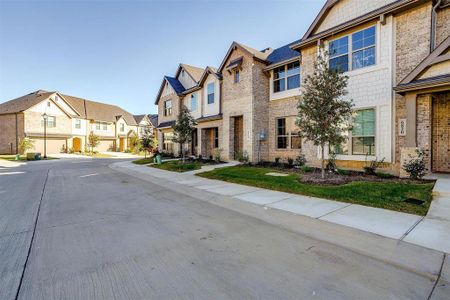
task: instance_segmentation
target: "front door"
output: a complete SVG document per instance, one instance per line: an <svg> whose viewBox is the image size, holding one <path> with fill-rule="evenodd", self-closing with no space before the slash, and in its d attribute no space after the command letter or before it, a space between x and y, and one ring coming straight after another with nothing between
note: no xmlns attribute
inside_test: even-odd
<svg viewBox="0 0 450 300"><path fill-rule="evenodd" d="M197 129L193 129L195 130L192 132L191 151L191 155L197 155L197 151L198 137Z"/></svg>
<svg viewBox="0 0 450 300"><path fill-rule="evenodd" d="M436 95L438 96L433 99L433 130L432 161L432 172L450 172L450 93Z"/></svg>
<svg viewBox="0 0 450 300"><path fill-rule="evenodd" d="M120 138L119 141L119 148L120 152L126 151L125 150L125 138Z"/></svg>
<svg viewBox="0 0 450 300"><path fill-rule="evenodd" d="M243 148L243 117L241 116L239 117L234 117L234 157L236 160L237 156L242 156Z"/></svg>

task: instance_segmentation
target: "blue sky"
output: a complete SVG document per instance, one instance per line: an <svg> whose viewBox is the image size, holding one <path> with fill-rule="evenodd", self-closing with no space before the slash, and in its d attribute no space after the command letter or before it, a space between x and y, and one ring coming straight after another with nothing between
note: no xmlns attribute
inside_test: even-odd
<svg viewBox="0 0 450 300"><path fill-rule="evenodd" d="M52 90L97 101L116 104L135 114L156 112L154 100L164 74L173 75L180 62L203 67L207 65L218 66L233 40L238 41L257 49L269 47L276 48L300 38L323 5L325 0L255 1L51 1L0 1L0 103L39 89Z"/></svg>

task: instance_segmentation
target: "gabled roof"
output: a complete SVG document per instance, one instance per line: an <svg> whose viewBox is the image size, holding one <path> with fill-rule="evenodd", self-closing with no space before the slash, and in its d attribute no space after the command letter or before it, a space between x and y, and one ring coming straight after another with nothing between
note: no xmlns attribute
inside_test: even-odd
<svg viewBox="0 0 450 300"><path fill-rule="evenodd" d="M179 73L184 69L193 80L198 83L204 71L204 69L202 68L186 64L181 63L178 68L176 73L175 78L178 78Z"/></svg>
<svg viewBox="0 0 450 300"><path fill-rule="evenodd" d="M341 0L327 0L312 23L311 24L306 32L303 37L302 40L307 38L313 33L315 29L319 27L320 24L324 19L333 6Z"/></svg>
<svg viewBox="0 0 450 300"><path fill-rule="evenodd" d="M270 65L276 64L285 61L295 58L299 58L300 54L299 52L292 49L289 47L299 42L301 40L297 40L295 41L283 46L276 49L267 57L267 61L268 61Z"/></svg>
<svg viewBox="0 0 450 300"><path fill-rule="evenodd" d="M155 127L158 125L158 114L149 114L148 117L152 125Z"/></svg>
<svg viewBox="0 0 450 300"><path fill-rule="evenodd" d="M167 83L172 87L177 95L181 95L185 90L185 89L179 80L173 77L165 76L164 77L162 83L159 90L155 101L155 105L158 105L159 101L160 98L166 84Z"/></svg>
<svg viewBox="0 0 450 300"><path fill-rule="evenodd" d="M267 48L261 51L255 49L250 47L234 41L229 48L222 62L217 71L218 71L220 74L225 66L225 64L234 49L239 48L250 55L255 59L262 62L267 64L267 57L271 54L273 50L271 48Z"/></svg>
<svg viewBox="0 0 450 300"><path fill-rule="evenodd" d="M220 74L217 72L217 68L209 66L207 66L202 75L199 81L199 86L203 85L204 82L209 74L211 74L215 76L216 78L220 80L222 78Z"/></svg>
<svg viewBox="0 0 450 300"><path fill-rule="evenodd" d="M147 119L148 122L150 122L150 120L146 114L141 114L143 115L133 115L134 118L137 124L138 124L144 120L145 119Z"/></svg>

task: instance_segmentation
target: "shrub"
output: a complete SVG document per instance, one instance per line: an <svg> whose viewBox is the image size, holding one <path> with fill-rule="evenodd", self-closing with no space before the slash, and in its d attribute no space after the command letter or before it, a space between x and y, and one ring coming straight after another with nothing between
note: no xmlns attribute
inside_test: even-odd
<svg viewBox="0 0 450 300"><path fill-rule="evenodd" d="M300 167L305 165L306 163L306 159L304 154L300 153L295 160L295 165L296 165Z"/></svg>
<svg viewBox="0 0 450 300"><path fill-rule="evenodd" d="M308 167L310 166L303 165L300 169L303 173L307 173L315 171L314 170L314 168L312 167Z"/></svg>
<svg viewBox="0 0 450 300"><path fill-rule="evenodd" d="M330 152L329 155L326 166L326 170L329 172L335 173L337 172L336 159L336 153L334 152Z"/></svg>
<svg viewBox="0 0 450 300"><path fill-rule="evenodd" d="M368 175L376 175L376 171L384 162L385 158L378 160L376 159L370 162L370 164L365 166L363 169L364 169L364 173ZM367 159L367 156L366 154L366 158ZM366 162L368 161L366 160Z"/></svg>
<svg viewBox="0 0 450 300"><path fill-rule="evenodd" d="M214 160L219 163L220 161L221 163L221 154L223 150L218 148L217 147L214 151Z"/></svg>
<svg viewBox="0 0 450 300"><path fill-rule="evenodd" d="M292 158L288 158L287 160L289 168L292 168L294 163L294 159Z"/></svg>
<svg viewBox="0 0 450 300"><path fill-rule="evenodd" d="M19 154L23 154L29 150L31 150L34 146L34 141L29 139L30 138L24 138L20 140L18 150L19 150Z"/></svg>
<svg viewBox="0 0 450 300"><path fill-rule="evenodd" d="M383 178L387 179L395 177L394 176L394 175L387 173L383 173L385 172L377 171L379 172L375 172L376 176L380 178Z"/></svg>
<svg viewBox="0 0 450 300"><path fill-rule="evenodd" d="M425 175L426 171L426 167L424 159L424 152L421 150L417 150L417 154L418 154L417 158L411 160L403 166L403 169L408 173L411 178L415 179L419 179L423 177Z"/></svg>
<svg viewBox="0 0 450 300"><path fill-rule="evenodd" d="M337 173L340 175L350 175L350 171L349 170L341 169L337 169Z"/></svg>
<svg viewBox="0 0 450 300"><path fill-rule="evenodd" d="M280 162L281 158L279 157L275 157L275 166L279 166L280 164Z"/></svg>
<svg viewBox="0 0 450 300"><path fill-rule="evenodd" d="M245 151L236 151L235 154L235 159L240 162L246 164L247 164L249 160L248 153Z"/></svg>

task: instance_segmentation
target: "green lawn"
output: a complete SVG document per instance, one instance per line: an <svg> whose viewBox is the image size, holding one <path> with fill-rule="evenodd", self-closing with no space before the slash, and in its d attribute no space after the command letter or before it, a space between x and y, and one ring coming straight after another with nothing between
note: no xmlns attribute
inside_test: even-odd
<svg viewBox="0 0 450 300"><path fill-rule="evenodd" d="M159 165L155 164L149 166L152 167L165 170L177 172L185 172L200 169L203 164L200 162L193 162L189 161L184 163L184 165L181 161L177 160L176 160L164 162L163 163Z"/></svg>
<svg viewBox="0 0 450 300"><path fill-rule="evenodd" d="M0 155L0 159L8 160L11 161L15 161L15 155ZM27 159L25 155L21 155L19 158L20 161L27 161ZM60 158L51 157L47 157L46 160L51 160L58 159ZM41 160L44 160L43 156L42 155Z"/></svg>
<svg viewBox="0 0 450 300"><path fill-rule="evenodd" d="M153 157L149 158L149 157L147 158L143 158L136 160L132 161L132 163L140 165L144 165L146 164L153 163Z"/></svg>
<svg viewBox="0 0 450 300"><path fill-rule="evenodd" d="M230 167L217 169L211 171L198 174L196 175L207 178L215 179L274 190L323 198L381 208L397 211L420 215L426 215L432 198L431 193L433 187L433 183L416 184L412 184L389 182L353 182L348 184L335 186L323 186L299 183L298 178L300 174L291 173L287 176L283 177L277 177L264 175L269 172L279 172L279 170L264 168L241 166ZM405 203L404 199L413 198L425 201L424 205L417 205Z"/></svg>

